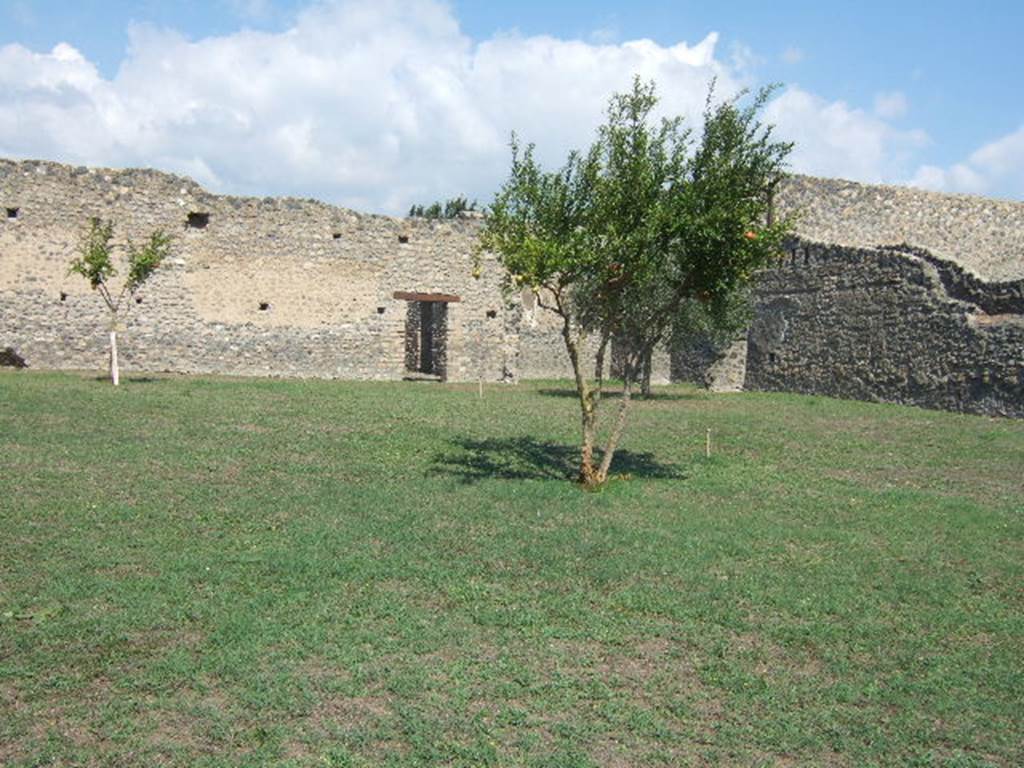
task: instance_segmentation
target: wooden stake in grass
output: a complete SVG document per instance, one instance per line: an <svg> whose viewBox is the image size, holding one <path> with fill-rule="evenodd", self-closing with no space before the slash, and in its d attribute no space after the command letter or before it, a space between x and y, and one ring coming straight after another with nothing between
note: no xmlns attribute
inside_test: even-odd
<svg viewBox="0 0 1024 768"><path fill-rule="evenodd" d="M705 452L706 458L711 458L711 429L707 427L706 432Z"/></svg>

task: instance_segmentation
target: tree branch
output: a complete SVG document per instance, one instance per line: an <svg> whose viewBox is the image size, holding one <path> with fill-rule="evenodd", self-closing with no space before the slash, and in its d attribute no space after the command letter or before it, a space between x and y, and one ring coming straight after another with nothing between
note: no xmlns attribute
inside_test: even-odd
<svg viewBox="0 0 1024 768"><path fill-rule="evenodd" d="M99 282L96 287L104 301L112 313L117 314L119 307L119 303L114 302L108 289L105 282Z"/></svg>

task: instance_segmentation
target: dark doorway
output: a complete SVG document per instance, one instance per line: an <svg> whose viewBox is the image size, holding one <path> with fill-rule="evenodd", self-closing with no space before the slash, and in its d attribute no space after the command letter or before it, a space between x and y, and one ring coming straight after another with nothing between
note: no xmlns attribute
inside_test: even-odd
<svg viewBox="0 0 1024 768"><path fill-rule="evenodd" d="M435 368L435 319L436 309L446 305L435 302L415 302L419 305L421 314L420 325L420 359L418 372L430 375L437 375Z"/></svg>
<svg viewBox="0 0 1024 768"><path fill-rule="evenodd" d="M407 372L444 381L446 377L447 347L447 303L438 301L410 301L408 305L405 337L406 343L405 362Z"/></svg>
<svg viewBox="0 0 1024 768"><path fill-rule="evenodd" d="M459 297L454 295L398 292L394 297L407 301L405 333L405 368L408 377L444 381L447 377L448 303L460 301Z"/></svg>

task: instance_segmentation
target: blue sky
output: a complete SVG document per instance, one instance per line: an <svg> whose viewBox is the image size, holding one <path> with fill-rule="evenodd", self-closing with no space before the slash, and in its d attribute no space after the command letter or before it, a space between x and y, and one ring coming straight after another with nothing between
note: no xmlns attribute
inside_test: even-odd
<svg viewBox="0 0 1024 768"><path fill-rule="evenodd" d="M514 24L530 34L556 30L568 35L585 36L605 27L622 39L647 37L666 45L682 40L696 41L712 31L720 32L722 51L729 54L734 46L746 47L760 60L757 65L761 81L800 85L823 96L870 108L877 92L900 91L906 95L909 109L899 124L925 126L935 139L934 160L950 164L994 136L1009 133L1024 123L1024 2L980 2L975 5L945 0L904 0L849 2L676 2L648 3L624 9L622 2L559 2L555 11L543 11L552 3L528 2L518 7L531 9L516 21L517 12L501 10L518 4L471 2L456 4L472 34L485 34Z"/></svg>
<svg viewBox="0 0 1024 768"><path fill-rule="evenodd" d="M108 165L149 165L188 174L214 190L252 194L301 194L374 210L398 212L411 203L465 192L486 199L507 170L506 136L514 129L540 145L542 156L554 163L571 147L586 144L606 98L636 71L657 80L668 110L693 116L709 77L717 77L723 91L778 81L785 86L767 114L798 147L793 170L1024 199L1024 17L1024 2L733 2L499 2L414 0L332 0L320 3L237 0L124 2L0 0L0 155Z"/></svg>

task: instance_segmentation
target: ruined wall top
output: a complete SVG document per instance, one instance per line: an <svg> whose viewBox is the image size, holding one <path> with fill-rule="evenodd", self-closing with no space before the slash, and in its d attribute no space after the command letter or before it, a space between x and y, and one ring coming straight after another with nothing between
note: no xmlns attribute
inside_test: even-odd
<svg viewBox="0 0 1024 768"><path fill-rule="evenodd" d="M775 199L777 214L798 213L797 233L806 240L868 248L906 244L928 250L936 256L955 263L985 281L999 282L1024 279L1024 203L968 195L939 193L904 187L863 184L851 181L795 175L787 180ZM270 209L320 211L334 219L399 224L401 220L385 216L363 214L310 199L282 198L253 198L213 195L189 178L149 169L115 169L76 167L48 161L33 160L17 161L0 158L0 183L26 177L43 177L50 187L64 188L73 197L75 188L87 187L94 193L98 191L114 198L123 193L145 191L150 198L176 200L181 204L239 207L257 205ZM480 225L476 215L445 222L447 226L471 231ZM17 201L4 201L4 205L17 205ZM417 224L406 219L405 226Z"/></svg>
<svg viewBox="0 0 1024 768"><path fill-rule="evenodd" d="M863 184L844 180L795 175L788 179L776 198L776 213L798 212L797 232L803 238L817 242L870 248L906 244L927 250L939 257L954 262L986 281L1004 282L1024 278L1024 203L968 195L940 193L905 187Z"/></svg>
<svg viewBox="0 0 1024 768"><path fill-rule="evenodd" d="M315 210L343 221L374 221L382 224L417 223L384 215L363 213L310 198L234 196L211 193L190 178L152 169L118 169L99 167L74 166L46 160L15 160L0 158L0 184L9 181L35 179L37 184L44 183L51 188L64 188L70 197L76 188L87 187L94 195L97 191L115 200L120 194L145 192L150 198L198 205L204 203L226 209L257 205L266 208L289 210ZM479 213L468 212L463 216L442 222L448 227L472 229L478 225ZM0 205L16 205L19 201L5 199Z"/></svg>

